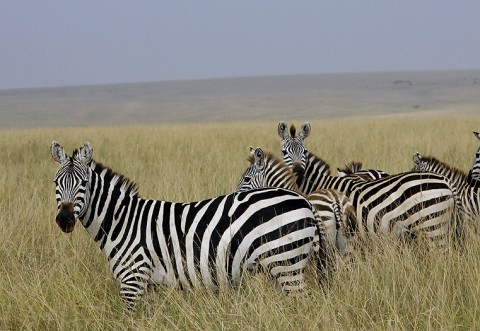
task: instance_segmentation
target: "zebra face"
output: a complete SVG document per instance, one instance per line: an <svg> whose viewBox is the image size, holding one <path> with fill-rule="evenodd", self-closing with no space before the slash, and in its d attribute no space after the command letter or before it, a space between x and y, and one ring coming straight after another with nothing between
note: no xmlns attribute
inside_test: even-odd
<svg viewBox="0 0 480 331"><path fill-rule="evenodd" d="M62 231L68 233L73 231L76 220L84 211L86 205L85 201L87 196L90 174L88 165L92 158L93 149L90 146L90 142L85 142L84 146L78 150L74 151L71 157L67 156L63 148L54 140L51 145L51 150L52 158L61 165L54 177L54 181L56 188L57 213L56 222Z"/></svg>
<svg viewBox="0 0 480 331"><path fill-rule="evenodd" d="M280 122L278 126L278 133L282 140L282 156L285 163L291 167L294 173L303 174L306 168L307 162L308 151L305 146L304 139L309 136L311 129L311 125L307 122L302 125L301 132L296 136L296 130L294 125L291 125L289 133L285 122Z"/></svg>
<svg viewBox="0 0 480 331"><path fill-rule="evenodd" d="M236 191L241 192L257 188L264 187L265 179L266 179L265 168L264 153L262 149L260 148L253 149L253 147L250 147L250 151L251 155L249 159L252 163L246 170L242 176L237 186Z"/></svg>

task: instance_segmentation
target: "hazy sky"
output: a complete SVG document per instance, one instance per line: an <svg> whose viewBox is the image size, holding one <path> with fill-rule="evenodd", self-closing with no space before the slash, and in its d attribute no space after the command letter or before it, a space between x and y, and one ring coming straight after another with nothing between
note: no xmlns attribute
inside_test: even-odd
<svg viewBox="0 0 480 331"><path fill-rule="evenodd" d="M27 0L1 0L0 8L0 89L13 88L192 79L222 77L337 72L457 69L480 69L480 0L417 0L299 1L266 0L218 1L137 1L83 0L79 1Z"/></svg>

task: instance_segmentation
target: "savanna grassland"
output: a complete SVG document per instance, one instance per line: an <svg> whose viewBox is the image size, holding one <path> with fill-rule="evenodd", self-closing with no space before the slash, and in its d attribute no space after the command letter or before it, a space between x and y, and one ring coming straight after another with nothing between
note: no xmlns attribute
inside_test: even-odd
<svg viewBox="0 0 480 331"><path fill-rule="evenodd" d="M221 289L217 291L185 291L161 287L149 294L139 310L132 315L125 313L118 295L118 285L109 273L104 257L79 223L71 234L63 234L55 223L56 208L53 177L59 166L51 159L49 147L54 138L70 153L88 139L92 144L95 159L136 182L143 197L174 201L196 201L232 192L247 165L248 146L258 146L279 154L280 139L277 135L277 122L246 123L106 126L83 128L62 128L0 131L0 281L0 329L76 329L105 330L134 329L179 330L273 330L364 329L480 329L480 240L475 233L476 223L468 229L463 249L449 247L444 251L429 249L422 240L408 247L387 239L364 243L364 250L355 256L354 262L340 263L327 284L319 286L313 274L309 278L310 294L288 297L277 293L262 273L246 278L238 289ZM412 169L412 155L415 151L436 157L466 171L470 168L474 153L480 145L470 130L480 130L480 117L399 116L395 117L312 121L312 134L305 142L309 149L329 162L334 169L351 160L363 161L365 167L382 169L392 174Z"/></svg>

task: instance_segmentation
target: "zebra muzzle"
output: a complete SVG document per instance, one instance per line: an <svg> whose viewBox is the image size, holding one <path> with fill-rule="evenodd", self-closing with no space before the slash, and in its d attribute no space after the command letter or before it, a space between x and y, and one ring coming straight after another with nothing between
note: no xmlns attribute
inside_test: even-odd
<svg viewBox="0 0 480 331"><path fill-rule="evenodd" d="M304 179L305 169L302 167L300 162L294 162L292 166L292 171L296 177L296 182L299 187L302 183Z"/></svg>
<svg viewBox="0 0 480 331"><path fill-rule="evenodd" d="M62 203L59 208L59 211L56 217L56 222L62 231L66 233L69 233L73 231L75 224L74 207L73 203Z"/></svg>
<svg viewBox="0 0 480 331"><path fill-rule="evenodd" d="M292 166L292 170L294 174L299 175L303 175L305 171L306 170L302 167L300 162L294 162Z"/></svg>

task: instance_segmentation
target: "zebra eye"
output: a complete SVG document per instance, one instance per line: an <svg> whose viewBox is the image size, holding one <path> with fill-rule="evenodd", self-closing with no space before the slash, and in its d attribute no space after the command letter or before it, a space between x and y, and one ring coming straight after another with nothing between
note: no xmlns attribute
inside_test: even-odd
<svg viewBox="0 0 480 331"><path fill-rule="evenodd" d="M249 183L251 180L251 178L249 177L245 177L244 180L245 183Z"/></svg>
<svg viewBox="0 0 480 331"><path fill-rule="evenodd" d="M287 151L286 150L282 150L282 154L284 157L287 153Z"/></svg>

